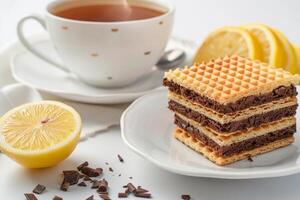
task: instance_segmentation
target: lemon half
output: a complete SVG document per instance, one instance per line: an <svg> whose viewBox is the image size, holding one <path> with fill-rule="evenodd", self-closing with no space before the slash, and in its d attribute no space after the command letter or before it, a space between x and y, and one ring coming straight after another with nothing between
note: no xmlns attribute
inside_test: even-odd
<svg viewBox="0 0 300 200"><path fill-rule="evenodd" d="M216 58L225 56L226 55L231 55L235 54L240 56L247 57L253 59L260 59L261 56L259 51L260 49L259 45L247 30L243 28L239 27L222 27L209 34L197 51L194 58L194 62L199 63L208 61L212 59L216 59Z"/></svg>
<svg viewBox="0 0 300 200"><path fill-rule="evenodd" d="M0 120L0 150L17 162L22 165L29 168L42 168L55 165L69 156L76 146L79 139L82 125L80 115L71 107L62 103L53 101L40 101L42 102L29 103L15 108L5 114Z"/></svg>

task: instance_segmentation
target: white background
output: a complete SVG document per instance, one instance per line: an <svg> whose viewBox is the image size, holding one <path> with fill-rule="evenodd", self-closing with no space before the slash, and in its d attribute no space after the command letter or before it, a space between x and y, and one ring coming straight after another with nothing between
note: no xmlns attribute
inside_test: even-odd
<svg viewBox="0 0 300 200"><path fill-rule="evenodd" d="M180 194L185 193L192 194L194 200L241 199L248 200L257 199L284 200L300 198L300 174L287 177L255 180L224 180L201 178L195 178L177 175L159 169L133 153L124 146L120 138L120 128L116 127L88 141L80 144L72 156L64 163L54 168L36 171L26 170L16 165L8 159L0 155L0 200L23 200L23 192L29 192L37 182L48 185L48 191L38 199L51 199L54 193L64 196L68 199L85 199L88 195L88 190L75 190L71 193L62 193L57 189L59 182L59 172L67 167L74 166L84 160L91 160L95 166L105 166L104 162L108 160L116 171L115 176L111 174L108 178L113 185L112 192L114 197L121 189L121 185L129 181L128 176L134 176L132 182L143 185L151 190L155 198L161 200L173 200L180 199ZM280 29L295 43L300 43L300 1L294 0L254 0L250 1L234 0L172 0L177 7L177 11L174 35L185 37L200 42L209 31L219 26L240 24L252 22L259 22L266 23ZM21 17L36 11L40 12L48 0L0 0L0 48L15 38L15 29L16 23ZM116 160L115 155L121 152L124 156L126 162L122 165ZM34 24L28 27L28 33L34 33L41 30ZM120 171L123 176L119 179L115 177ZM95 152L91 153L91 146L95 147Z"/></svg>

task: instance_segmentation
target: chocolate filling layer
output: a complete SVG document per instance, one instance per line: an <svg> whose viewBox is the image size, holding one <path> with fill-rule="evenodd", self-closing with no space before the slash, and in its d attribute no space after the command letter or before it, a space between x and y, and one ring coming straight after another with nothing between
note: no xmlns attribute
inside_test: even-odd
<svg viewBox="0 0 300 200"><path fill-rule="evenodd" d="M297 95L296 87L292 85L288 86L281 86L275 89L271 92L266 93L259 95L253 96L255 95L244 97L234 102L226 104L221 104L207 97L199 95L194 91L181 86L173 82L166 79L163 80L163 85L168 87L170 91L171 91L188 99L191 101L198 103L204 106L212 109L220 113L230 113L245 109L250 107L259 105L273 101L288 97L292 97Z"/></svg>
<svg viewBox="0 0 300 200"><path fill-rule="evenodd" d="M292 116L296 114L297 105L291 106L270 111L270 112L265 113L257 115L254 115L246 119L241 120L237 121L233 121L229 123L224 124L220 124L220 123L214 120L209 118L202 114L196 111L186 107L170 99L169 104L169 109L181 114L199 123L204 126L207 126L217 131L222 132L232 132L240 130L245 130L248 128L253 127L257 127L261 124L278 120L282 118Z"/></svg>
<svg viewBox="0 0 300 200"><path fill-rule="evenodd" d="M289 127L283 129L268 133L264 135L249 139L226 146L221 146L219 145L196 128L191 125L187 122L180 118L179 116L175 115L175 124L179 127L191 134L195 137L202 141L203 143L216 151L218 155L223 157L230 156L237 153L254 149L272 142L289 137L291 137L296 131L296 125L293 125Z"/></svg>

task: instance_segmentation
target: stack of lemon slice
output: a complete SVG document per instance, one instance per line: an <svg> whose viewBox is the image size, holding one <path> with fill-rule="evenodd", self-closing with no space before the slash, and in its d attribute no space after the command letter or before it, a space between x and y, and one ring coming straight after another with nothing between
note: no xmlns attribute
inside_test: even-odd
<svg viewBox="0 0 300 200"><path fill-rule="evenodd" d="M273 66L284 68L294 74L296 73L300 73L300 69L297 65L297 54L295 49L284 35L279 31L266 25L260 24L251 24L237 27L222 27L210 33L198 50L193 61L199 63L227 55L235 54L253 59L257 59Z"/></svg>

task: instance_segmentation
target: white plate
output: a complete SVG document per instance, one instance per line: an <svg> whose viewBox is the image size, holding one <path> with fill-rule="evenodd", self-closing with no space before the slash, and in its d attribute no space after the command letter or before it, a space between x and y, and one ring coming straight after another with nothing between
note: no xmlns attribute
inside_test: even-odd
<svg viewBox="0 0 300 200"><path fill-rule="evenodd" d="M121 127L122 137L125 143L133 150L158 166L172 172L190 176L235 179L245 179L283 176L298 173L300 172L300 157L299 146L300 136L296 132L296 142L288 147L276 150L269 153L254 157L252 162L246 160L238 162L234 164L222 167L217 166L173 138L172 133L175 127L173 124L173 115L167 108L167 90L162 90L144 96L136 100L123 114L121 120ZM299 120L299 113L297 117Z"/></svg>
<svg viewBox="0 0 300 200"><path fill-rule="evenodd" d="M141 96L161 87L164 71L158 70L154 67L153 72L149 75L141 79L132 85L121 88L111 89L97 88L80 82L73 76L53 67L49 64L33 55L27 51L21 51L12 57L11 62L13 75L16 80L24 84L37 89L66 99L87 103L93 103L112 104L132 101ZM55 52L49 39L46 36L42 39L34 43L35 48L39 49L47 53L56 60L59 60ZM184 41L177 39L172 39L167 48L177 47L185 49L188 55L185 64L191 60L193 49L193 43Z"/></svg>

